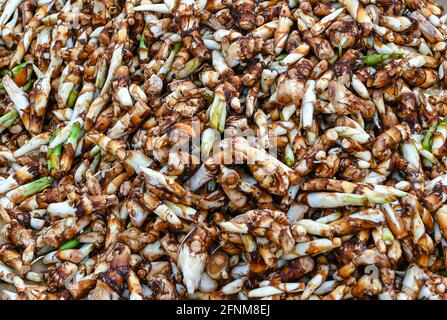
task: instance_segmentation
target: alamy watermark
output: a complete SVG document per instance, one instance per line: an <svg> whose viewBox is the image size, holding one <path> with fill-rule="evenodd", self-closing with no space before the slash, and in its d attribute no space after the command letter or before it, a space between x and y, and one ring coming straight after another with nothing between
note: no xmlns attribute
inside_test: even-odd
<svg viewBox="0 0 447 320"><path fill-rule="evenodd" d="M169 148L169 153L186 153L191 155L185 164L191 164L198 165L213 157L213 164L235 165L244 163L249 164L255 164L261 161L278 158L278 137L268 130L254 130L248 127L239 128L235 127L228 127L222 133L215 129L211 128L201 130L201 122L198 120L187 123L183 123L180 128L176 128L169 133L169 140L171 144Z"/></svg>
<svg viewBox="0 0 447 320"><path fill-rule="evenodd" d="M370 275L375 279L379 279L380 275L380 272L378 267L374 265L366 265L364 269L364 273Z"/></svg>

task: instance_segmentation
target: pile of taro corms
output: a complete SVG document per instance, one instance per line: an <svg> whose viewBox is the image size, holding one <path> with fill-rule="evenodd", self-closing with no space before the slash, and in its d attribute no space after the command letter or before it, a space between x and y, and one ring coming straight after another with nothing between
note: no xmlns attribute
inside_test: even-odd
<svg viewBox="0 0 447 320"><path fill-rule="evenodd" d="M86 299L281 299L306 300L377 299L447 299L447 17L439 5L429 0L164 0L0 0L0 239L0 294L2 299L37 300Z"/></svg>

